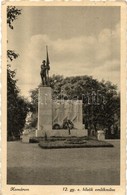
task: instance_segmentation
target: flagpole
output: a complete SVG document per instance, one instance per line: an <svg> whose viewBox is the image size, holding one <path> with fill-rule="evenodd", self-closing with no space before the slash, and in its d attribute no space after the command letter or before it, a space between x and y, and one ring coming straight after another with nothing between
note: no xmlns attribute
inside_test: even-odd
<svg viewBox="0 0 127 195"><path fill-rule="evenodd" d="M48 59L48 46L46 44L46 52L47 62L46 60L47 66L49 66L48 62L49 64ZM49 86L49 70L47 68L47 72L48 84Z"/></svg>

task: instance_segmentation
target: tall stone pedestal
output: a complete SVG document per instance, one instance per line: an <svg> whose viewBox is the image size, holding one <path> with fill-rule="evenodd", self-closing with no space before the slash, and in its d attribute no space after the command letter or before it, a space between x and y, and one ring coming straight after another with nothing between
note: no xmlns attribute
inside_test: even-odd
<svg viewBox="0 0 127 195"><path fill-rule="evenodd" d="M45 135L46 132L47 136L49 131L49 134L52 130L52 91L50 87L40 87L38 93L38 130L36 132L36 137L41 137Z"/></svg>

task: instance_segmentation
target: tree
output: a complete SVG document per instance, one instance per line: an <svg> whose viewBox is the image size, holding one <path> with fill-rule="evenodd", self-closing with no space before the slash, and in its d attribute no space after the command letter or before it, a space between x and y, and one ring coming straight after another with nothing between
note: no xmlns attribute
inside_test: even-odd
<svg viewBox="0 0 127 195"><path fill-rule="evenodd" d="M7 23L9 27L9 28L13 30L13 28L14 28L12 24L18 17L21 13L21 9L18 9L14 6L8 6L7 9ZM12 60L17 58L18 56L19 55L12 50L7 50L7 56L10 61L12 61Z"/></svg>
<svg viewBox="0 0 127 195"><path fill-rule="evenodd" d="M14 69L13 71L10 64L9 64L10 62L18 57L18 54L16 53L12 50L7 50L7 63L8 61L7 68L7 136L9 140L11 137L15 137L19 136L24 126L27 113L29 109L29 103L25 98L20 95L20 91L18 87L17 87L16 72ZM17 17L17 16L21 14L21 10L20 10L13 6L11 6L7 8L7 23L9 26L9 28L13 29L12 23Z"/></svg>
<svg viewBox="0 0 127 195"><path fill-rule="evenodd" d="M7 9L7 23L12 30L14 28L12 24L18 17L21 13L21 9L18 9L14 6L8 6Z"/></svg>

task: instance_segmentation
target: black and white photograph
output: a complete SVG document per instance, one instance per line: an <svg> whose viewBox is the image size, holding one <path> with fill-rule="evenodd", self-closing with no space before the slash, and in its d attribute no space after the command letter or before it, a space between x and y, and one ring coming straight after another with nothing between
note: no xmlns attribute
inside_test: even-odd
<svg viewBox="0 0 127 195"><path fill-rule="evenodd" d="M4 67L6 74L6 124L3 130L5 135L6 149L6 181L4 181L8 187L10 193L5 195L13 194L30 193L30 186L35 187L47 188L45 192L37 190L35 194L57 194L52 191L48 191L48 186L56 186L61 189L58 194L67 194L73 192L72 194L91 194L98 191L98 193L116 194L115 187L119 190L119 194L124 195L125 191L123 186L125 177L125 172L121 173L121 166L123 165L121 159L122 154L124 158L124 144L121 146L124 141L125 131L124 119L125 113L122 108L124 97L124 82L125 74L121 74L125 66L122 60L123 53L121 48L123 43L122 38L122 8L123 4L113 3L109 5L103 4L81 5L44 5L34 4L27 5L19 3L16 4L12 3L6 5L6 25L6 38L7 46L5 52L7 56Z"/></svg>

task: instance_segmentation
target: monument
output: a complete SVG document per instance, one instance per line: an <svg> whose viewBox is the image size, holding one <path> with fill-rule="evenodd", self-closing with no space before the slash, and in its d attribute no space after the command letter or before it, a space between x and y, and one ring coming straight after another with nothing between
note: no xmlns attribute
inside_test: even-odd
<svg viewBox="0 0 127 195"><path fill-rule="evenodd" d="M72 136L87 136L87 130L84 129L82 122L83 121L82 114L82 100L52 100L52 90L50 86L49 76L50 64L48 54L48 49L46 46L46 51L47 59L42 61L40 74L42 83L38 90L38 126L36 132L36 137L53 136L68 136L69 134Z"/></svg>
<svg viewBox="0 0 127 195"><path fill-rule="evenodd" d="M48 49L46 45L47 58L46 62L45 60L42 61L40 74L42 83L41 84L38 91L38 130L36 132L36 136L39 137L44 135L44 133L48 133L47 132L52 130L52 90L50 86L49 85L49 72L50 68L49 63L50 65L48 54Z"/></svg>

